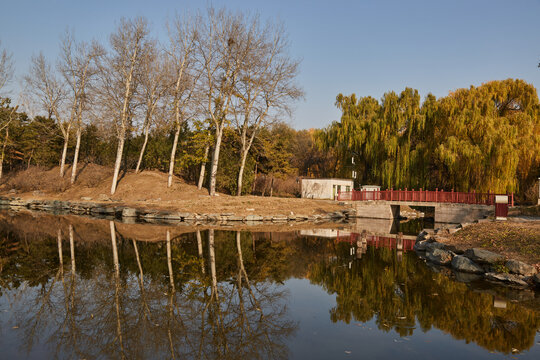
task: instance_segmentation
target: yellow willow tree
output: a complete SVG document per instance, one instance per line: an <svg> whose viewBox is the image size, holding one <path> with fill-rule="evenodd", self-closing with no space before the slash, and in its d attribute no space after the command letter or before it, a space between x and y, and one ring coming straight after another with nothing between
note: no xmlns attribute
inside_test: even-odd
<svg viewBox="0 0 540 360"><path fill-rule="evenodd" d="M387 187L404 187L410 184L420 184L424 182L422 177L423 172L417 173L411 167L418 162L417 158L422 157L422 152L416 148L422 135L425 118L421 111L420 104L420 97L417 90L406 88L399 96L394 92L385 93L380 103L372 97L365 97L357 99L355 95L345 96L339 94L336 99L336 105L342 112L341 122L335 122L328 128L316 134L317 144L323 150L334 149L337 154L336 165L337 173L343 176L350 177L353 170L358 173L360 182L375 182Z"/></svg>
<svg viewBox="0 0 540 360"><path fill-rule="evenodd" d="M388 187L405 187L419 181L413 181L416 174L411 165L415 160L416 152L413 146L413 136L423 129L424 119L420 110L420 97L417 90L406 88L399 96L393 92L387 93L383 96L381 107L381 114L376 122L372 123L371 136L378 140L373 148L377 154L376 163L380 168L380 180L382 185Z"/></svg>
<svg viewBox="0 0 540 360"><path fill-rule="evenodd" d="M441 99L436 114L434 139L438 139L439 145L433 150L433 164L442 171L440 181L460 191L470 190L503 192L519 190L519 182L532 176L540 161L538 153L540 137L539 124L539 105L538 96L534 87L521 80L508 79L503 81L494 81L468 89L460 89Z"/></svg>

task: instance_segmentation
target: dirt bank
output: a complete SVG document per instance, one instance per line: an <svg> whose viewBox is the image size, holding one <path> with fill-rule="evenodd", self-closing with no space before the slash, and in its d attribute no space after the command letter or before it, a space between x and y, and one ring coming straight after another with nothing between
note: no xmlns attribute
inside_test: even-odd
<svg viewBox="0 0 540 360"><path fill-rule="evenodd" d="M441 240L444 244L453 245L460 249L479 248L483 248L503 255L509 258L517 259L525 262L529 264L533 264L540 269L540 221L505 221L493 222L489 221L470 225L459 231Z"/></svg>
<svg viewBox="0 0 540 360"><path fill-rule="evenodd" d="M222 194L210 198L206 189L198 190L196 186L185 183L182 179L175 177L171 188L167 188L167 174L157 171L144 171L138 174L130 172L121 175L117 191L114 195L110 196L110 189L112 178L112 169L93 164L85 164L82 168L74 185L69 184L70 169L68 168L64 177L60 179L58 166L49 170L37 168L31 168L8 177L0 187L0 195L7 196L16 196L25 199L52 200L67 200L72 201L89 200L97 202L108 202L121 203L127 206L179 211L193 213L230 213L241 216L253 214L262 215L274 215L278 214L287 215L308 215L320 214L343 210L343 206L338 205L336 201L253 196L249 195L239 197Z"/></svg>

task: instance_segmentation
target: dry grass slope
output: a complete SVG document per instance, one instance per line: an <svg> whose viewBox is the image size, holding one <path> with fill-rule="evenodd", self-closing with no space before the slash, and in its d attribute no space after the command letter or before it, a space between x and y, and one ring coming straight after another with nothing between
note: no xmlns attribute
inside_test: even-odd
<svg viewBox="0 0 540 360"><path fill-rule="evenodd" d="M175 177L172 188L167 188L167 174L156 171L144 171L138 174L130 172L121 175L117 190L113 196L109 196L112 177L112 169L93 164L83 165L74 185L69 184L69 167L64 178L60 178L58 166L52 169L46 169L34 167L20 172L5 179L4 183L0 187L0 193L4 195L11 195L12 188L17 190L17 195L23 198L42 199L53 199L79 201L83 198L89 198L93 201L98 201L110 197L113 201L132 206L148 207L197 213L214 214L230 213L243 216L251 214L263 215L310 215L342 210L344 206L339 206L335 201L253 196L249 195L240 197L221 194L215 197L210 197L206 189L198 190L196 186L185 183L182 179Z"/></svg>

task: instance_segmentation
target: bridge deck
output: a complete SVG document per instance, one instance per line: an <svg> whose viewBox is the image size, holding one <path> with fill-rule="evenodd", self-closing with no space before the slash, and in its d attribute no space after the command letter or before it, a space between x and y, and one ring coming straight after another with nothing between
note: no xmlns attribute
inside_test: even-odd
<svg viewBox="0 0 540 360"><path fill-rule="evenodd" d="M509 197L509 205L513 207L514 203L513 194L497 194L489 192L488 193L464 192L447 192L436 189L435 191L421 190L396 190L391 189L380 191L362 191L354 190L347 192L340 192L338 196L338 200L343 201L378 201L399 202L400 204L409 203L413 203L413 205L420 206L419 203L448 203L465 204L488 205L495 205L496 196L505 195ZM425 205L429 207L434 205Z"/></svg>

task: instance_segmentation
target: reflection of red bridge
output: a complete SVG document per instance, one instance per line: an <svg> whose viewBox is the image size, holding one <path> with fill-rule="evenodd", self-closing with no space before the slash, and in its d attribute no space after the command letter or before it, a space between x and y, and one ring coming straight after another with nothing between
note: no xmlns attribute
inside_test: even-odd
<svg viewBox="0 0 540 360"><path fill-rule="evenodd" d="M413 250L415 239L410 238L406 238L401 235L395 235L395 237L382 236L376 235L353 233L340 233L338 230L338 235L336 240L339 242L349 242L351 245L360 243L361 244L365 244L376 248L383 247L400 250L407 251Z"/></svg>

